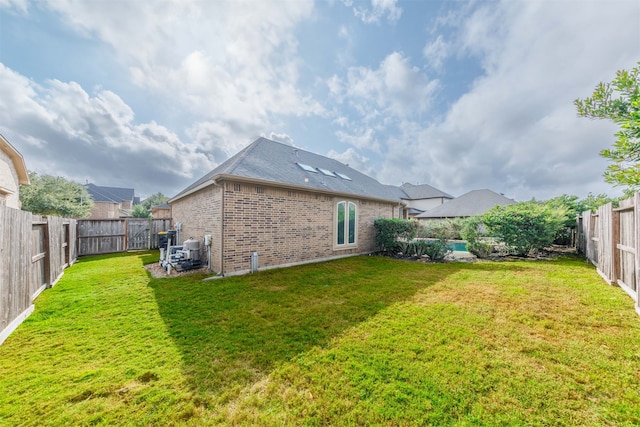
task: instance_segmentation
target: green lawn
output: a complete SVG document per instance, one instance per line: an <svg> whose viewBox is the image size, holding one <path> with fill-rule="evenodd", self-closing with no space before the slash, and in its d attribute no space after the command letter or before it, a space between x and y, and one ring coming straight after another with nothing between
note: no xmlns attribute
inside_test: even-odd
<svg viewBox="0 0 640 427"><path fill-rule="evenodd" d="M37 299L35 311L0 348L0 425L401 425L560 425L640 425L640 319L633 310L633 302L620 288L607 287L589 264L571 257L548 261L421 264L376 257L357 257L206 282L199 276L153 280L141 266L158 258L155 252L84 258L67 270L60 282Z"/></svg>

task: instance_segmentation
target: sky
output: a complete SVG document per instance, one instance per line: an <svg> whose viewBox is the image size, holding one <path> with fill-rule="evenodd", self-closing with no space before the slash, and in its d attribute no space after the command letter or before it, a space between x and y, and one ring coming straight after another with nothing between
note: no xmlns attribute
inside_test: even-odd
<svg viewBox="0 0 640 427"><path fill-rule="evenodd" d="M261 136L336 159L387 184L429 184L456 197L472 190L487 188L519 201L544 200L560 195L621 194L622 190L604 183L602 175L608 164L598 153L615 141L616 126L611 122L577 117L573 100L590 96L599 82L611 82L617 70L634 68L640 60L640 2L636 0L563 0L448 1L352 0L315 1L62 0L46 1L0 0L0 133L23 154L28 170L98 185L133 188L141 198L160 192L171 197Z"/></svg>

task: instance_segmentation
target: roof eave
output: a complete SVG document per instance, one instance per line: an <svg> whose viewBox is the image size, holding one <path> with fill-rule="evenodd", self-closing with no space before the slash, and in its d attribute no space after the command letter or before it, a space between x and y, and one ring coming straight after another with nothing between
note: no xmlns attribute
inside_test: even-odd
<svg viewBox="0 0 640 427"><path fill-rule="evenodd" d="M24 185L29 185L30 183L28 173L24 159L20 152L18 152L0 133L0 145L7 154L10 157L15 168L18 176L18 180L19 184Z"/></svg>
<svg viewBox="0 0 640 427"><path fill-rule="evenodd" d="M203 189L210 186L215 184L216 178L218 176L214 176L201 184L189 190L179 194L173 198L169 199L166 203L170 204L185 197Z"/></svg>
<svg viewBox="0 0 640 427"><path fill-rule="evenodd" d="M172 203L178 200L203 189L213 184L216 184L220 181L233 181L237 182L255 184L273 186L293 190L317 192L317 193L335 196L341 196L371 200L402 205L407 205L400 199L387 199L368 195L340 192L329 190L325 190L314 187L284 183L280 182L236 175L224 174L220 174L214 176L209 180L194 188L169 200L168 203Z"/></svg>

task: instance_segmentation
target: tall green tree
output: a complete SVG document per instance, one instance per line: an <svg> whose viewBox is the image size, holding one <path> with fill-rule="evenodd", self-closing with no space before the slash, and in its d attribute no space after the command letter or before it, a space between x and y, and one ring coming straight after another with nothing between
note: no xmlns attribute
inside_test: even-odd
<svg viewBox="0 0 640 427"><path fill-rule="evenodd" d="M148 197L140 203L148 210L149 210L154 206L166 203L169 199L169 198L160 192L158 192Z"/></svg>
<svg viewBox="0 0 640 427"><path fill-rule="evenodd" d="M598 119L606 119L611 120L619 126L619 131L615 134L616 138L612 148L602 150L600 154L613 162L604 173L605 180L609 183L635 191L640 190L640 61L637 66L629 71L625 70L618 71L614 80L609 83L599 83L592 96L583 100L579 99L574 100L579 116Z"/></svg>
<svg viewBox="0 0 640 427"><path fill-rule="evenodd" d="M39 175L34 172L29 172L30 185L25 185L20 187L20 198L22 205L22 209L40 215L53 215L72 218L81 218L89 216L91 210L93 206L93 202L85 186L66 179L62 177L56 177L48 175Z"/></svg>

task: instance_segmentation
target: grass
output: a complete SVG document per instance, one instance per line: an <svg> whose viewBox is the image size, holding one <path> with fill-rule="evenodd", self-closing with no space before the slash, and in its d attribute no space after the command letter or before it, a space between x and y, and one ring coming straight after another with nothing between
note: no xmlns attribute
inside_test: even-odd
<svg viewBox="0 0 640 427"><path fill-rule="evenodd" d="M607 425L640 425L640 320L633 310L633 302L622 290L606 286L590 265L571 257L553 261L420 264L375 257L360 257L204 282L199 275L168 279L152 279L141 266L156 259L154 252L84 258L67 270L57 286L38 297L35 311L0 348L0 425L462 425Z"/></svg>

